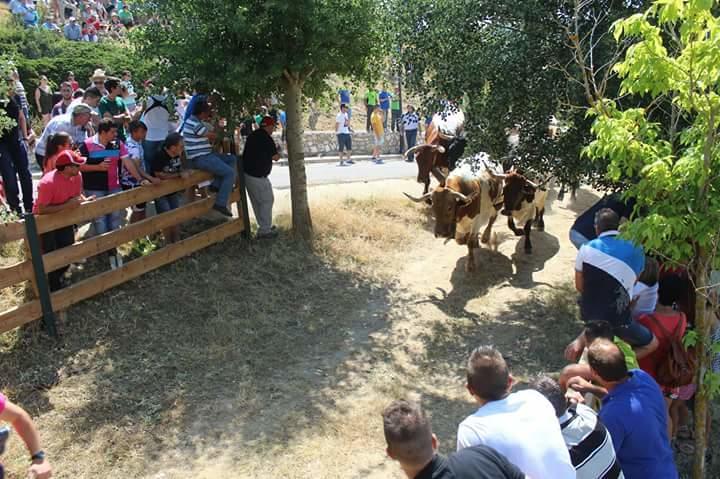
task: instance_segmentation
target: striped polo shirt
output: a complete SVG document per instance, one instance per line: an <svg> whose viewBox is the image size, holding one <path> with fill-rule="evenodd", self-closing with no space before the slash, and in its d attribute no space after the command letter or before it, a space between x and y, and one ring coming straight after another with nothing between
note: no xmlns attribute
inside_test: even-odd
<svg viewBox="0 0 720 479"><path fill-rule="evenodd" d="M184 139L185 152L188 159L192 159L212 153L212 149L209 141L206 136L209 130L207 125L196 117L195 115L191 115L186 121L182 130L182 135Z"/></svg>
<svg viewBox="0 0 720 479"><path fill-rule="evenodd" d="M633 288L638 276L644 268L645 258L643 250L632 242L619 238L616 229L602 233L595 239L580 247L576 261L576 271L583 273L583 290L580 303L581 317L585 322L603 320L610 322L613 327L625 326L631 322L631 312L630 305Z"/></svg>
<svg viewBox="0 0 720 479"><path fill-rule="evenodd" d="M559 419L563 437L570 453L572 463L575 468L578 479L616 479L624 477L613 446L612 438L605 427L591 408L582 404L578 404L568 409Z"/></svg>

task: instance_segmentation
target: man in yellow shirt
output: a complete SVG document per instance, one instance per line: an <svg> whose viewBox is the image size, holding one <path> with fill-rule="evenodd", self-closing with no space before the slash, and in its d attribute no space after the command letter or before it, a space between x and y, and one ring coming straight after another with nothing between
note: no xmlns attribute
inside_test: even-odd
<svg viewBox="0 0 720 479"><path fill-rule="evenodd" d="M384 118L383 113L379 105L376 105L371 116L371 123L373 134L373 140L372 161L377 164L382 164L383 160L380 158L381 148L384 143L384 129L383 124Z"/></svg>

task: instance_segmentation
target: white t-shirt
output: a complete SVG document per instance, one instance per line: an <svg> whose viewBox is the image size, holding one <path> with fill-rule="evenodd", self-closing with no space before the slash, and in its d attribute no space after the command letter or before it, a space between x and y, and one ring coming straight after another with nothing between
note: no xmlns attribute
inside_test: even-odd
<svg viewBox="0 0 720 479"><path fill-rule="evenodd" d="M498 451L530 477L534 479L575 479L576 475L553 407L546 398L536 391L524 390L510 394L506 399L490 402L482 406L472 415L467 417L458 427L457 442L457 450L478 445L486 445Z"/></svg>
<svg viewBox="0 0 720 479"><path fill-rule="evenodd" d="M639 281L634 286L632 296L636 302L632 310L633 317L636 317L642 314L649 314L654 312L656 308L658 296L659 282L652 286L648 286L648 285Z"/></svg>
<svg viewBox="0 0 720 479"><path fill-rule="evenodd" d="M164 106L160 106L166 101L167 96L163 95L152 95L146 101L146 109L141 118L141 120L148 128L145 140L155 142L164 141L172 129L172 126L169 120L169 112Z"/></svg>
<svg viewBox="0 0 720 479"><path fill-rule="evenodd" d="M349 122L348 118L347 113L342 112L337 114L336 119L336 134L350 134L349 127Z"/></svg>

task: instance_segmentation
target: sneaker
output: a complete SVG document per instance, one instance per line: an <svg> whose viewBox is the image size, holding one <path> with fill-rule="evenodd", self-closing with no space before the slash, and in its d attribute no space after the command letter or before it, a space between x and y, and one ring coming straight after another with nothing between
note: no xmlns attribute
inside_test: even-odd
<svg viewBox="0 0 720 479"><path fill-rule="evenodd" d="M279 234L277 230L272 230L268 232L261 234L256 234L256 239L273 239L277 238Z"/></svg>
<svg viewBox="0 0 720 479"><path fill-rule="evenodd" d="M405 159L405 162L412 163L416 160L410 159Z"/></svg>
<svg viewBox="0 0 720 479"><path fill-rule="evenodd" d="M109 261L110 265L112 271L113 270L117 269L118 265L117 264L117 256L115 255L109 257Z"/></svg>
<svg viewBox="0 0 720 479"><path fill-rule="evenodd" d="M344 161L340 161L338 165L337 166L341 167L348 166Z"/></svg>
<svg viewBox="0 0 720 479"><path fill-rule="evenodd" d="M208 189L210 192L217 193L219 192L219 188L215 186L212 185L208 187Z"/></svg>
<svg viewBox="0 0 720 479"><path fill-rule="evenodd" d="M115 256L117 267L119 268L123 266L123 260L122 256L118 253L117 252Z"/></svg>
<svg viewBox="0 0 720 479"><path fill-rule="evenodd" d="M384 164L384 161L379 157L374 160L375 165L376 164Z"/></svg>
<svg viewBox="0 0 720 479"><path fill-rule="evenodd" d="M232 213L229 209L224 206L217 205L213 205L212 209L227 217L232 217Z"/></svg>
<svg viewBox="0 0 720 479"><path fill-rule="evenodd" d="M355 164L355 161L351 159L349 159L348 158L347 163L351 165Z"/></svg>

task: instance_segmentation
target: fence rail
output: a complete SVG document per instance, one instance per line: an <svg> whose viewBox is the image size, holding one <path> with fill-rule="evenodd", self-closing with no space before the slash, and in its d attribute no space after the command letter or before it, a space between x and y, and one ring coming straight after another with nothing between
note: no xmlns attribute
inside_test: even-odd
<svg viewBox="0 0 720 479"><path fill-rule="evenodd" d="M241 165L238 165L238 183L229 200L237 205L238 217L159 249L143 257L129 261L121 267L95 275L51 294L48 291L45 273L105 252L134 240L204 215L212 209L214 197L198 199L173 210L153 216L110 232L77 242L67 247L43 254L28 254L29 258L14 264L0 268L0 290L26 281L31 282L36 298L0 313L0 334L32 321L43 318L51 335L55 329L53 312L61 310L227 238L248 231L247 204ZM32 248L33 239L39 244L39 235L64 227L87 222L102 215L124 210L138 203L149 202L160 197L196 186L213 178L208 172L192 171L187 177L167 180L158 185L137 188L84 203L77 209L46 215L31 216L26 219L0 225L0 245L15 241L24 241L26 252Z"/></svg>

